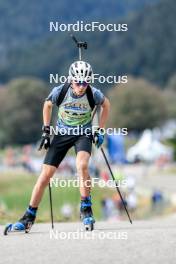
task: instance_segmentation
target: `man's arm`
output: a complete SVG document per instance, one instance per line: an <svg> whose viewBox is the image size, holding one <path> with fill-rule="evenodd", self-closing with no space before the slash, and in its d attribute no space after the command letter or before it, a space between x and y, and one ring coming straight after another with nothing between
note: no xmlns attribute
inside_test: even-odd
<svg viewBox="0 0 176 264"><path fill-rule="evenodd" d="M42 130L43 132L39 148L37 149L40 150L43 148L46 150L50 147L50 125L52 110L53 105L51 101L49 100L48 100L44 102L43 111L43 125Z"/></svg>
<svg viewBox="0 0 176 264"><path fill-rule="evenodd" d="M102 105L101 104L102 110L100 115L100 119L99 126L101 128L105 128L105 125L109 116L110 107L110 103L108 98L105 97L105 99Z"/></svg>
<svg viewBox="0 0 176 264"><path fill-rule="evenodd" d="M50 101L45 101L43 108L43 125L45 126L49 126L50 124L52 112L52 109L53 105L51 101L49 100Z"/></svg>

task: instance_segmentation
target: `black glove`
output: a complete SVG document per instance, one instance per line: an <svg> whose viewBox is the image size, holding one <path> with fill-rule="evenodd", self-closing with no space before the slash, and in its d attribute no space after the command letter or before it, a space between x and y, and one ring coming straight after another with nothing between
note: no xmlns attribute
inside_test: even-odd
<svg viewBox="0 0 176 264"><path fill-rule="evenodd" d="M50 146L50 126L43 126L42 129L43 132L40 145L38 150L41 150L43 147L46 151Z"/></svg>

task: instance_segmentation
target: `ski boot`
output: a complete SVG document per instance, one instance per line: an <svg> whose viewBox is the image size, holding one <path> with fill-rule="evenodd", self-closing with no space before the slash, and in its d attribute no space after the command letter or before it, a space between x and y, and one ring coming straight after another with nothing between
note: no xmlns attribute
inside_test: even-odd
<svg viewBox="0 0 176 264"><path fill-rule="evenodd" d="M34 223L36 216L36 209L35 211L28 208L25 213L23 217L17 222L13 224L7 224L7 226L6 226L4 231L4 235L6 235L11 232L20 232L25 231L23 232L27 233L29 232L31 228Z"/></svg>
<svg viewBox="0 0 176 264"><path fill-rule="evenodd" d="M94 229L94 225L95 221L93 217L93 214L91 206L92 205L91 201L91 197L86 197L85 199L81 200L80 213L80 217L83 222L84 227L86 231L92 231Z"/></svg>

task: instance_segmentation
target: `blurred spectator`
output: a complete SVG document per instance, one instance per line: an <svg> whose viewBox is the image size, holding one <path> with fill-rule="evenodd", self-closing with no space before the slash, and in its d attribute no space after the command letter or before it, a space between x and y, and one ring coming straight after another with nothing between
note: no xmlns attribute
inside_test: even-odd
<svg viewBox="0 0 176 264"><path fill-rule="evenodd" d="M133 175L129 175L127 178L127 187L129 191L131 191L135 189L136 181Z"/></svg>
<svg viewBox="0 0 176 264"><path fill-rule="evenodd" d="M158 203L162 202L163 200L163 196L161 191L159 190L154 190L152 196L152 203L154 206Z"/></svg>
<svg viewBox="0 0 176 264"><path fill-rule="evenodd" d="M163 194L159 189L158 191L157 189L153 191L151 198L152 206L152 210L159 212L161 212L159 211L163 208L164 196L163 198Z"/></svg>
<svg viewBox="0 0 176 264"><path fill-rule="evenodd" d="M121 199L119 199L118 204L118 208L121 213L123 213L124 209L125 211L123 203ZM123 192L122 194L123 200L125 205L127 206L127 202L126 193Z"/></svg>
<svg viewBox="0 0 176 264"><path fill-rule="evenodd" d="M14 150L10 147L8 148L7 149L5 155L5 157L4 162L7 167L12 167L16 165L15 162L15 157Z"/></svg>
<svg viewBox="0 0 176 264"><path fill-rule="evenodd" d="M115 204L113 200L114 199L108 198L103 198L101 201L102 212L102 216L104 220L110 220L118 217L118 211L116 207L115 208Z"/></svg>
<svg viewBox="0 0 176 264"><path fill-rule="evenodd" d="M31 155L32 147L29 145L27 145L23 147L22 151L21 164L24 169L31 173L35 172L34 171L33 166L32 168L32 163L30 155Z"/></svg>
<svg viewBox="0 0 176 264"><path fill-rule="evenodd" d="M103 170L101 173L101 177L106 183L109 179L109 175L107 171Z"/></svg>
<svg viewBox="0 0 176 264"><path fill-rule="evenodd" d="M130 212L131 210L131 212L136 210L137 206L137 196L135 192L133 191L128 194L126 199L127 203L127 205Z"/></svg>

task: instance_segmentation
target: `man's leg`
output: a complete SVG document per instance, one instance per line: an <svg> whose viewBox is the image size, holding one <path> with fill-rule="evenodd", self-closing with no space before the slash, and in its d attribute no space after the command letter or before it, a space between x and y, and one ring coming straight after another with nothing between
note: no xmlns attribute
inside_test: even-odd
<svg viewBox="0 0 176 264"><path fill-rule="evenodd" d="M75 145L77 155L76 159L76 163L77 171L79 176L80 182L81 206L80 204L80 216L83 221L84 226L85 224L86 230L92 230L93 228L93 223L95 223L95 221L93 217L92 209L92 205L90 193L91 189L91 180L88 169L89 159L90 159L92 143L91 139L85 136L81 136L77 141Z"/></svg>
<svg viewBox="0 0 176 264"><path fill-rule="evenodd" d="M65 156L72 143L68 142L68 140L65 136L61 137L59 136L55 136L48 151L47 151L42 169L42 171L33 189L33 190L31 198L30 203L25 213L22 218L20 218L18 222L13 225L15 230L23 230L27 229L29 225L31 226L34 222L36 217L38 206L42 198L44 191L46 187L49 183L50 179Z"/></svg>
<svg viewBox="0 0 176 264"><path fill-rule="evenodd" d="M76 162L77 172L79 177L80 185L80 193L82 197L86 197L90 196L91 185L91 181L90 176L88 171L88 167L90 156L90 154L88 152L84 151L79 151L77 154L76 158Z"/></svg>
<svg viewBox="0 0 176 264"><path fill-rule="evenodd" d="M29 230L34 223L36 216L37 210L45 189L46 187L49 183L50 179L53 175L56 170L56 167L49 165L43 164L42 172L41 173L33 189L32 195L31 198L30 203L25 213L22 218L18 219L20 220L14 224L13 227L14 230Z"/></svg>
<svg viewBox="0 0 176 264"><path fill-rule="evenodd" d="M37 208L40 202L43 195L45 189L48 184L49 184L50 180L54 174L57 168L54 166L49 165L45 164L43 164L42 172L41 173L33 189L32 196L31 195L30 206L36 208Z"/></svg>

